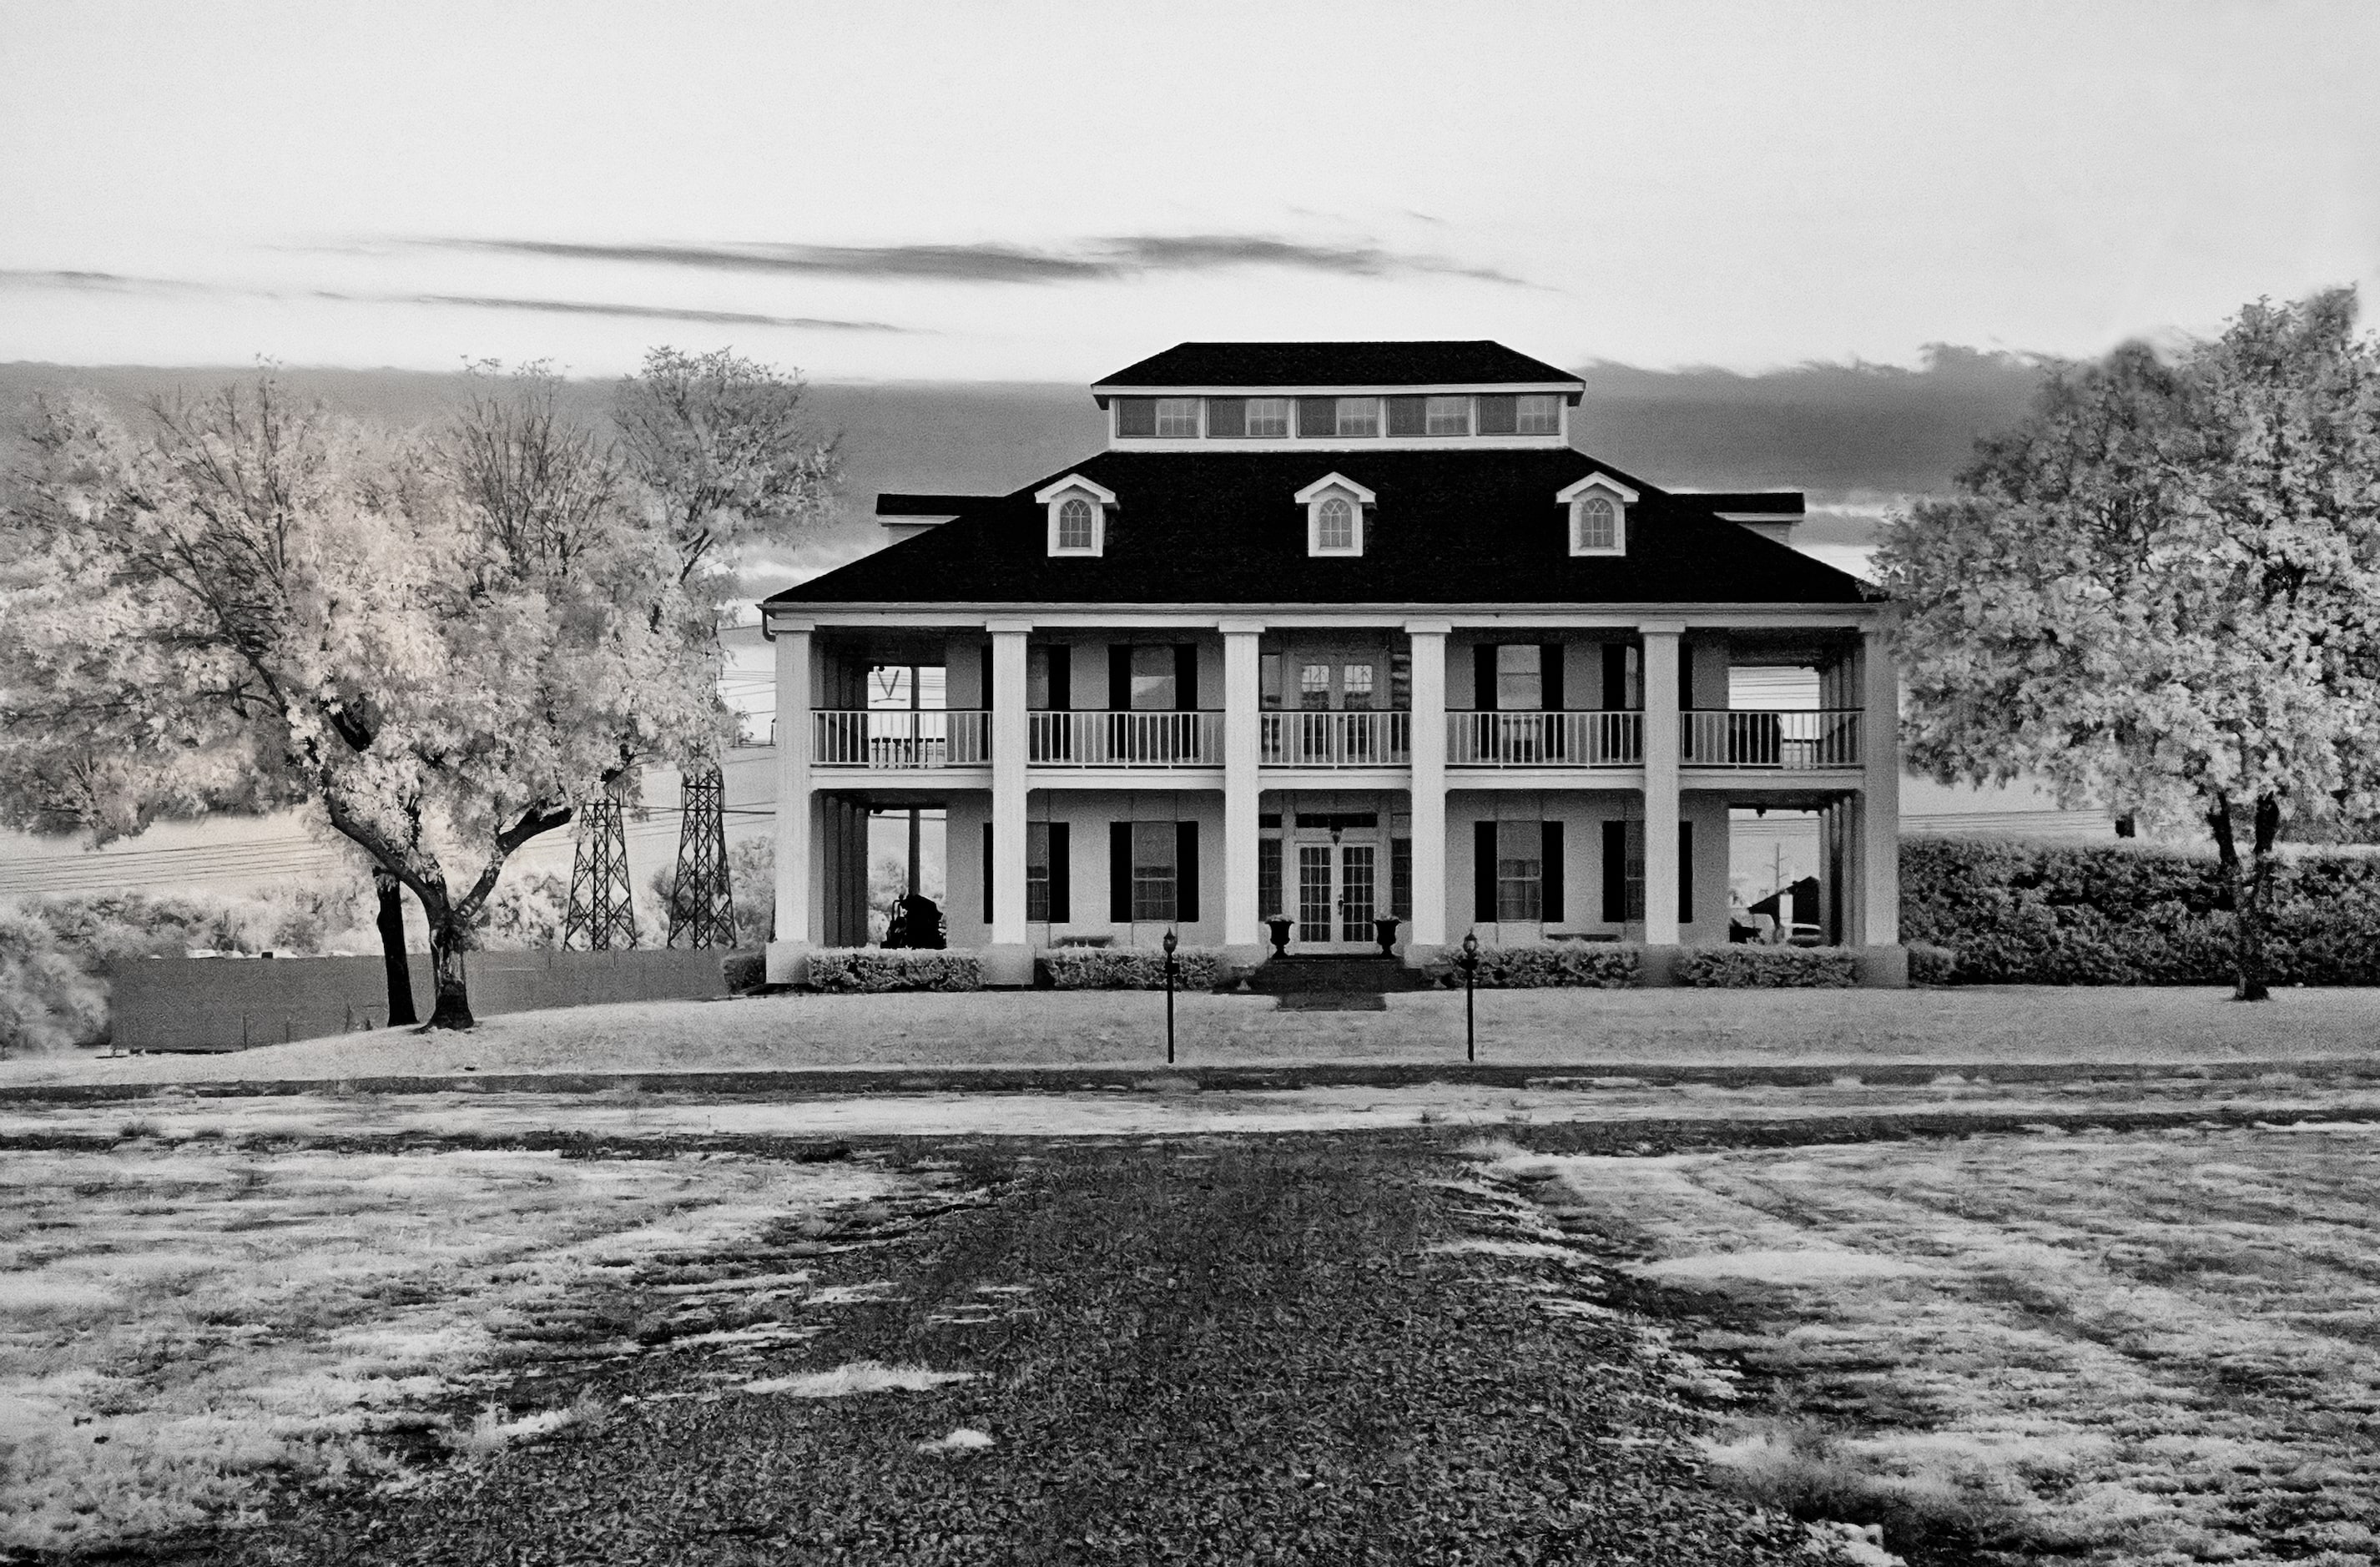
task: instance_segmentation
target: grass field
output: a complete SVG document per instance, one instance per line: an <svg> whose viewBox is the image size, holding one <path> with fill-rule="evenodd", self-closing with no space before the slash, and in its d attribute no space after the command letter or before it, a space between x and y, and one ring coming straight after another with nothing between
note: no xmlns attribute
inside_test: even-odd
<svg viewBox="0 0 2380 1567"><path fill-rule="evenodd" d="M2176 1063L2372 1057L2380 1039L2380 990L2289 990L2266 1005L2239 1005L2218 989L1978 987L1935 990L1519 990L1481 992L1476 1004L1482 1061L1569 1065L1873 1063ZM875 1065L1145 1063L1163 1060L1163 998L1148 991L774 997L708 1002L650 1002L560 1010L492 1017L467 1034L382 1030L214 1056L54 1057L0 1063L0 1089L13 1083L316 1078L477 1073L713 1071ZM1463 997L1449 992L1392 994L1381 1013L1279 1012L1269 997L1198 994L1177 999L1180 1063L1186 1065L1304 1062L1459 1061L1463 1049Z"/></svg>
<svg viewBox="0 0 2380 1567"><path fill-rule="evenodd" d="M2380 1408L2379 1124L2362 1121L2277 1129L2169 1128L2152 1136L2035 1134L1630 1159L1488 1149L1495 1171L1528 1188L1550 1218L1615 1257L1614 1296L1673 1315L1679 1348L1743 1372L1736 1416L1714 1442L1714 1458L1750 1497L1810 1513L1883 1524L1888 1545L1944 1560L1991 1559L1991 1548L2095 1562L2369 1562L2380 1556L2380 1456L2370 1433ZM1528 1134L1538 1148L1560 1147L1560 1128Z"/></svg>

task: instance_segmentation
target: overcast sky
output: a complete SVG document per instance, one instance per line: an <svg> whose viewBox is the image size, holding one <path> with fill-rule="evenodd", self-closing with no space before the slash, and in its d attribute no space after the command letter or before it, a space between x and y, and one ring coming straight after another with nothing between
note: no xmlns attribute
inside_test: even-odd
<svg viewBox="0 0 2380 1567"><path fill-rule="evenodd" d="M1493 336L1555 361L1763 368L1816 359L1913 363L1925 343L2087 354L2131 334L2209 330L2244 298L2374 277L2380 221L2380 6L2263 5L1500 6L1483 4L812 6L76 4L0 0L0 360L453 367L463 357L551 358L576 373L614 373L654 341L737 347L825 378L1091 378L1184 337Z"/></svg>

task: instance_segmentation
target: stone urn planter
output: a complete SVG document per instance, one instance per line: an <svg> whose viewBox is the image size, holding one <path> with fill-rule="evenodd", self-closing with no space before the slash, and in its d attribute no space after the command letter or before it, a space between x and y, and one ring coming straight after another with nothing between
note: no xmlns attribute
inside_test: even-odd
<svg viewBox="0 0 2380 1567"><path fill-rule="evenodd" d="M1263 920L1270 934L1274 956L1285 956L1287 945L1295 922L1290 917L1283 916L1273 916Z"/></svg>
<svg viewBox="0 0 2380 1567"><path fill-rule="evenodd" d="M1374 923L1377 941L1383 955L1393 955L1392 948L1402 921L1398 917L1376 917Z"/></svg>

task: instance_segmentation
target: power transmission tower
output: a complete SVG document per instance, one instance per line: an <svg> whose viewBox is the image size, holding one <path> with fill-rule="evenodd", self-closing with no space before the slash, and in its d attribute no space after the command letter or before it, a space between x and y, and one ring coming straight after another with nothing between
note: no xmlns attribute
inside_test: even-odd
<svg viewBox="0 0 2380 1567"><path fill-rule="evenodd" d="M703 772L686 775L682 785L682 830L670 910L666 944L673 948L734 947L736 939L724 831L724 790L722 773L714 766Z"/></svg>
<svg viewBox="0 0 2380 1567"><path fill-rule="evenodd" d="M581 806L577 811L574 867L564 938L565 948L596 951L635 948L638 944L633 896L625 849L625 828L619 803L604 797Z"/></svg>

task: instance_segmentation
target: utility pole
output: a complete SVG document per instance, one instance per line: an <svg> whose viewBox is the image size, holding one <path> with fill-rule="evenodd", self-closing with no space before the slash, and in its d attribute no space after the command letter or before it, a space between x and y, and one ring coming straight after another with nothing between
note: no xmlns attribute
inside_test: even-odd
<svg viewBox="0 0 2380 1567"><path fill-rule="evenodd" d="M683 815L680 844L670 905L666 945L673 948L734 947L736 940L724 832L723 775L716 766L686 776L682 784Z"/></svg>
<svg viewBox="0 0 2380 1567"><path fill-rule="evenodd" d="M604 796L578 808L571 890L564 936L565 948L593 951L636 948L638 942L633 897L625 850L625 827L618 802Z"/></svg>

